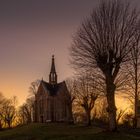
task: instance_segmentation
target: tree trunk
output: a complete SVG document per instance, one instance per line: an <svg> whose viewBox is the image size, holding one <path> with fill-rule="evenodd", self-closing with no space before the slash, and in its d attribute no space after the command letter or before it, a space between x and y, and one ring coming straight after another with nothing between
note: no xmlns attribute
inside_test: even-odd
<svg viewBox="0 0 140 140"><path fill-rule="evenodd" d="M137 109L138 103L137 105L138 101L137 96L137 92L135 93L135 97L134 110L134 116L133 127L136 128L137 128Z"/></svg>
<svg viewBox="0 0 140 140"><path fill-rule="evenodd" d="M6 123L8 123L8 128L11 128L11 121L10 120Z"/></svg>
<svg viewBox="0 0 140 140"><path fill-rule="evenodd" d="M134 104L134 118L133 127L136 128L137 128L137 114L138 100L138 74L137 67L137 63L136 61L135 68L135 97L134 101L135 99ZM137 60L137 59L136 58L136 60Z"/></svg>
<svg viewBox="0 0 140 140"><path fill-rule="evenodd" d="M112 80L108 80L107 78L106 88L107 92L107 98L108 106L107 110L109 119L109 130L113 132L117 131L116 115L116 111L115 100L115 91L116 87L114 83L113 84Z"/></svg>
<svg viewBox="0 0 140 140"><path fill-rule="evenodd" d="M134 114L133 127L136 128L137 128L137 112L138 102L137 89L137 85L134 86L136 86L135 93L135 97L134 101L135 99L134 104Z"/></svg>
<svg viewBox="0 0 140 140"><path fill-rule="evenodd" d="M90 110L86 110L87 118L87 126L91 126L91 111Z"/></svg>

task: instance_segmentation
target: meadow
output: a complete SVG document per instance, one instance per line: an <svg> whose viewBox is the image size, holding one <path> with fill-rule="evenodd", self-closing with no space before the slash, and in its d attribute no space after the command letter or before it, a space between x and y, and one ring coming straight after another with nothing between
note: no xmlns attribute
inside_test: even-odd
<svg viewBox="0 0 140 140"><path fill-rule="evenodd" d="M31 124L17 127L12 129L0 131L0 140L125 140L123 139L130 140L139 140L140 138L140 136L129 133L124 132L122 131L115 133L108 132L101 128L92 126L91 127L87 127L82 125L75 125L59 124L61 123L55 124L51 124L53 123L47 124L39 124L35 123L37 124Z"/></svg>

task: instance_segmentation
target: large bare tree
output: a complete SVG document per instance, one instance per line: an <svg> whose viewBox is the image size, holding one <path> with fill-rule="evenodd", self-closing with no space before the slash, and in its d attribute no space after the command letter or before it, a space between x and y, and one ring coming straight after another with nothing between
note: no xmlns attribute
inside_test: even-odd
<svg viewBox="0 0 140 140"><path fill-rule="evenodd" d="M72 64L79 68L90 69L95 68L99 69L104 77L106 88L106 94L108 105L107 109L109 117L109 131L117 131L116 116L115 93L116 88L116 84L115 82L120 71L122 65L128 61L131 50L136 44L135 36L137 32L137 27L139 15L136 9L132 9L128 3L124 3L120 0L103 0L96 9L94 9L89 18L85 19L80 28L75 35L73 40L74 42L71 48Z"/></svg>
<svg viewBox="0 0 140 140"><path fill-rule="evenodd" d="M90 79L89 75L84 75L79 77L78 77L75 82L76 83L75 86L74 90L75 100L75 105L81 106L84 110L86 114L87 121L87 125L90 126L91 124L91 112L94 107L95 103L95 102L99 96L100 95L100 91L99 93L97 86L97 83L93 82L93 78L91 81L91 77Z"/></svg>

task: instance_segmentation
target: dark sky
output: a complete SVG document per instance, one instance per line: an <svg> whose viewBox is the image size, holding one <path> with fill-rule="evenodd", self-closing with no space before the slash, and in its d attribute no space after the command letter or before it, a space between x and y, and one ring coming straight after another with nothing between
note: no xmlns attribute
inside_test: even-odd
<svg viewBox="0 0 140 140"><path fill-rule="evenodd" d="M41 79L42 77L47 81L50 68L51 57L54 53L56 61L56 68L58 75L59 82L72 75L72 70L69 64L69 53L68 49L71 45L72 41L71 37L79 26L85 17L88 16L92 9L96 7L99 1L100 0L0 0L0 86L0 90L4 95L9 96L15 95L19 97L20 102L23 102L29 93L28 92L28 88L31 82L37 79ZM140 0L133 0L133 4L140 7Z"/></svg>

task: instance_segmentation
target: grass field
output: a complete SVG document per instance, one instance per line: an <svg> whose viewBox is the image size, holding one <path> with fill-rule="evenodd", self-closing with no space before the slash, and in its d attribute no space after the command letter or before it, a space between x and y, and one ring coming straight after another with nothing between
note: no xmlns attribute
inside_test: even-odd
<svg viewBox="0 0 140 140"><path fill-rule="evenodd" d="M59 124L29 124L31 125L27 125L19 127L9 130L1 131L0 134L0 140L140 140L140 137L137 136L137 137L131 134L119 132L120 133L115 133L115 134L107 132L104 132L103 129L96 127L89 127L73 125Z"/></svg>

